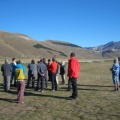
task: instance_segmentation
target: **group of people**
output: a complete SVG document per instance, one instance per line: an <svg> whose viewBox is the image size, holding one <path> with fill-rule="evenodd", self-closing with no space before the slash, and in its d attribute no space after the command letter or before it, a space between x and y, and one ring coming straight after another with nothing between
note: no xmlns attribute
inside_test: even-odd
<svg viewBox="0 0 120 120"><path fill-rule="evenodd" d="M48 59L48 62L46 62L45 58L44 58L37 62L39 63L36 65L34 60L31 60L31 63L27 65L28 69L28 74L27 85L26 87L28 88L30 87L30 83L32 80L32 87L36 89L35 90L41 89L41 92L44 92L44 83L46 83L46 88L48 85L48 81L51 81L52 84L51 89L53 91L57 91L59 82L58 79L58 70L60 65L60 73L62 81L62 84L65 84L65 75L66 71L65 67L65 63L64 61L60 62L57 61L55 57L53 57L51 62L51 59ZM3 74L4 82L3 87L4 85L4 91L10 92L10 85L11 87L13 80L14 82L14 86L17 87L17 99L18 103L23 103L24 92L25 90L25 79L26 69L24 65L23 65L19 59L17 62L15 58L12 58L12 61L9 65L8 59L5 59L5 63L1 66L1 70ZM73 93L72 91L72 96L68 97L71 99L77 99L78 95L77 86L77 79L79 75L80 67L80 65L78 61L75 56L75 54L73 51L70 55L70 59L68 60L68 64L67 75L69 79L68 82L68 87L69 89L71 84L72 85ZM37 78L37 85L35 88L35 81Z"/></svg>

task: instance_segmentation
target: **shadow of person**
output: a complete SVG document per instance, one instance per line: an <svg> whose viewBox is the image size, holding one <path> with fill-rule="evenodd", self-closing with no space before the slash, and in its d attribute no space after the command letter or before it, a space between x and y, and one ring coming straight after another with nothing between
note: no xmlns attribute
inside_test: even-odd
<svg viewBox="0 0 120 120"><path fill-rule="evenodd" d="M4 98L0 98L0 101L4 101L13 103L17 103L17 100L15 99Z"/></svg>

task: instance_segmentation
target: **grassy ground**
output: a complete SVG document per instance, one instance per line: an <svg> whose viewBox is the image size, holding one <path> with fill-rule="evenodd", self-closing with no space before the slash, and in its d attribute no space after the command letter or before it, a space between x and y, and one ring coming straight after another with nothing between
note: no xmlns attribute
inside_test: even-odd
<svg viewBox="0 0 120 120"><path fill-rule="evenodd" d="M105 62L83 63L81 63L81 71L80 76L78 80L78 89L79 95L78 100L68 100L68 98L72 93L72 91L68 92L67 89L67 84L65 85L61 85L60 83L58 91L52 92L51 89L51 83L49 83L49 87L42 93L39 91L34 91L31 87L30 89L26 89L25 94L24 100L25 102L24 104L20 105L14 102L14 99L16 99L16 90L15 88L11 88L11 92L7 93L3 92L3 89L1 85L0 88L0 120L53 120L119 120L120 118L120 91L118 92L114 92L113 89L113 84L111 78L111 73L109 70L112 65L112 62L107 61ZM2 77L0 77L0 81L2 84ZM66 76L66 83L68 78ZM59 79L61 82L60 78L59 76Z"/></svg>

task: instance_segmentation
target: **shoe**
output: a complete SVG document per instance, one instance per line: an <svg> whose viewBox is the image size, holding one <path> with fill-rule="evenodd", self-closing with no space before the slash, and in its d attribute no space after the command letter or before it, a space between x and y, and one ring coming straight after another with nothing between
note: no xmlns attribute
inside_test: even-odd
<svg viewBox="0 0 120 120"><path fill-rule="evenodd" d="M20 102L17 104L24 104L24 102Z"/></svg>
<svg viewBox="0 0 120 120"><path fill-rule="evenodd" d="M70 99L72 100L77 100L77 97L73 97L73 98Z"/></svg>
<svg viewBox="0 0 120 120"><path fill-rule="evenodd" d="M68 97L71 98L73 98L73 96Z"/></svg>
<svg viewBox="0 0 120 120"><path fill-rule="evenodd" d="M56 91L54 89L51 91Z"/></svg>
<svg viewBox="0 0 120 120"><path fill-rule="evenodd" d="M44 90L43 90L40 92L44 92Z"/></svg>

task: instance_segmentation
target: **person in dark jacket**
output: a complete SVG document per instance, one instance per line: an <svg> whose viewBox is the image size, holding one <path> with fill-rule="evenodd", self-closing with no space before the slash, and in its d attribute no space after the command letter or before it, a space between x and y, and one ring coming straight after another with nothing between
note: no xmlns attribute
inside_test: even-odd
<svg viewBox="0 0 120 120"><path fill-rule="evenodd" d="M12 85L12 81L14 80L14 87L16 87L16 80L14 70L15 65L16 67L16 58L12 58L12 63L11 61L10 65L12 69L11 76L10 84Z"/></svg>
<svg viewBox="0 0 120 120"><path fill-rule="evenodd" d="M63 60L60 65L60 73L62 81L62 84L65 84L65 73L66 71L65 66L65 62Z"/></svg>
<svg viewBox="0 0 120 120"><path fill-rule="evenodd" d="M31 79L32 79L32 86L34 89L35 76L36 78L37 70L37 65L35 64L35 60L31 60L31 64L28 65L28 76L27 87L29 87Z"/></svg>
<svg viewBox="0 0 120 120"><path fill-rule="evenodd" d="M1 66L1 69L4 80L4 91L5 91L9 92L10 90L10 81L12 69L9 63L8 64L8 59L5 59L5 63Z"/></svg>
<svg viewBox="0 0 120 120"><path fill-rule="evenodd" d="M43 63L43 59L41 59L39 64L38 65L37 72L38 70L38 78L37 89L35 90L38 90L40 85L41 82L41 92L44 92L44 85L45 77L47 69L46 65Z"/></svg>
<svg viewBox="0 0 120 120"><path fill-rule="evenodd" d="M51 70L50 66L51 64L51 60L49 58L48 60L47 68L48 72L48 81L51 81Z"/></svg>
<svg viewBox="0 0 120 120"><path fill-rule="evenodd" d="M45 76L46 89L48 86L48 82L47 75L48 71L46 69L46 72L44 78ZM46 66L47 69L47 66L46 60L47 59L43 58L43 62Z"/></svg>

